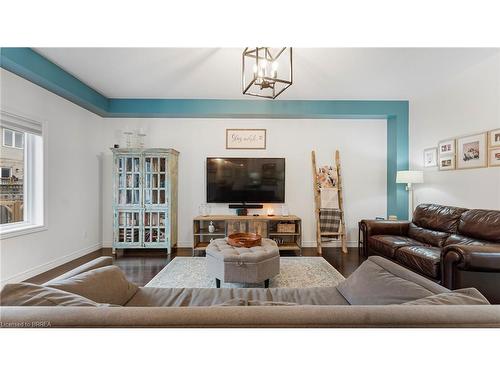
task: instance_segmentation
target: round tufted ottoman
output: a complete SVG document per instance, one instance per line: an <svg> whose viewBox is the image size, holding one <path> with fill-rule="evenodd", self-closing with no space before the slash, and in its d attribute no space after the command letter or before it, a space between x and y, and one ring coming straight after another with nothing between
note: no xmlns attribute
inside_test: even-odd
<svg viewBox="0 0 500 375"><path fill-rule="evenodd" d="M266 289L269 285L269 279L280 273L280 259L279 250L276 242L270 239L263 238L261 246L257 246L249 248L241 247L234 247L228 244L225 239L217 239L213 241L207 246L206 251L207 266L209 275L215 277L217 288L220 288L220 281L226 282L247 283L260 283L264 281Z"/></svg>

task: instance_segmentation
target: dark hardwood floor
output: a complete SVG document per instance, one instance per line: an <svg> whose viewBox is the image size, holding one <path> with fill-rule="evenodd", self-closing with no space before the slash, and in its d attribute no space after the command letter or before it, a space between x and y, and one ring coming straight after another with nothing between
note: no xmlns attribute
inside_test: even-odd
<svg viewBox="0 0 500 375"><path fill-rule="evenodd" d="M171 256L161 251L153 251L143 252L129 250L117 257L114 262L118 266L124 271L128 279L138 285L143 286L146 284L157 274L171 261L176 257L188 257L192 256L192 251L188 248L181 248L172 252ZM357 248L349 248L347 254L343 254L340 248L323 248L323 257L345 277L349 276L359 265L364 259L360 258ZM316 248L304 248L302 252L302 256L318 256L316 253ZM295 252L281 252L281 256L296 256Z"/></svg>

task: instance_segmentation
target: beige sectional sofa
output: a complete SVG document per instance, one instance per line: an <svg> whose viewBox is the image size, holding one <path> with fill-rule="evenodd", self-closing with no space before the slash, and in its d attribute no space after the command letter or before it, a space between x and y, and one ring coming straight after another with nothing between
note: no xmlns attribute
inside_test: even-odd
<svg viewBox="0 0 500 375"><path fill-rule="evenodd" d="M490 305L478 291L471 289L453 292L386 259L379 257L370 257L348 278L336 287L320 288L263 288L229 289L159 288L138 287L127 281L120 269L113 265L110 257L101 257L40 286L26 283L7 285L0 292L0 326L5 327L500 327L500 306Z"/></svg>

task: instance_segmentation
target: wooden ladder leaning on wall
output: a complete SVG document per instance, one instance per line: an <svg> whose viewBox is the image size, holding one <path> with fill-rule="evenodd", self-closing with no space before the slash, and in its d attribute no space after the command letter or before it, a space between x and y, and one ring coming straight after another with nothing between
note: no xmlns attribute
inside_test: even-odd
<svg viewBox="0 0 500 375"><path fill-rule="evenodd" d="M340 239L341 243L342 252L347 253L345 224L343 204L342 175L340 160L340 154L338 150L335 151L335 162L337 177L338 201L338 205L340 213L340 224L338 232L321 232L320 219L321 199L318 178L317 180L318 170L316 163L316 158L315 151L312 151L311 157L312 159L313 181L313 187L315 202L316 235L317 245L317 251L320 256L322 253L322 237L336 237Z"/></svg>

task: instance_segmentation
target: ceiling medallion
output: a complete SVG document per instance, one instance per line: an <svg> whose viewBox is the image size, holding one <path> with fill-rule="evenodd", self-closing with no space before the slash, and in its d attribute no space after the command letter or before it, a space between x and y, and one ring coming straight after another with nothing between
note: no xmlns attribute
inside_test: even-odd
<svg viewBox="0 0 500 375"><path fill-rule="evenodd" d="M279 48L259 47L248 47L243 51L242 60L242 86L243 94L274 99L286 89L292 85L292 47Z"/></svg>

